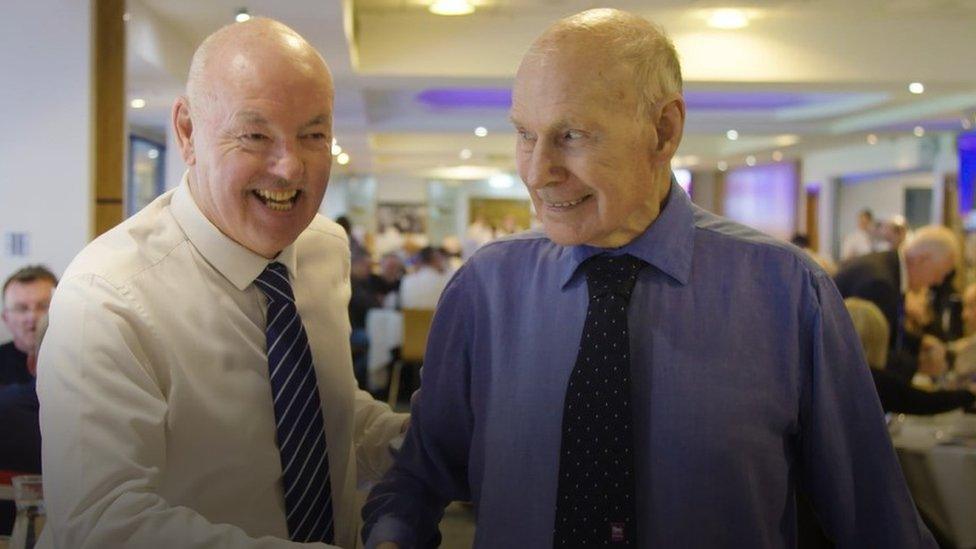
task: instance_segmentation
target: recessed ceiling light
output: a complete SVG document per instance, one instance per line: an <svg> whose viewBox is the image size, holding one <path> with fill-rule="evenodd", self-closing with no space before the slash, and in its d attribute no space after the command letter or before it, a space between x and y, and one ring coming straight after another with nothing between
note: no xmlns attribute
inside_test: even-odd
<svg viewBox="0 0 976 549"><path fill-rule="evenodd" d="M249 13L248 9L241 7L236 13L235 17L235 21L239 23L245 22L251 19L251 15Z"/></svg>
<svg viewBox="0 0 976 549"><path fill-rule="evenodd" d="M726 171L728 167L727 162L723 161L719 161L717 164L717 169L722 172Z"/></svg>
<svg viewBox="0 0 976 549"><path fill-rule="evenodd" d="M972 129L973 125L972 121L968 118L964 117L962 118L961 119L961 125L963 129L967 130Z"/></svg>
<svg viewBox="0 0 976 549"><path fill-rule="evenodd" d="M147 150L147 157L151 159L155 159L158 158L159 154L159 150L154 148Z"/></svg>
<svg viewBox="0 0 976 549"><path fill-rule="evenodd" d="M775 162L779 162L783 159L783 155L782 152L778 151L774 151L772 154L772 158Z"/></svg>
<svg viewBox="0 0 976 549"><path fill-rule="evenodd" d="M131 14L127 12L125 12L122 17L122 20L125 22L129 22L131 19Z"/></svg>
<svg viewBox="0 0 976 549"><path fill-rule="evenodd" d="M437 0L429 6L429 12L439 15L450 16L467 15L475 12L475 6L468 0Z"/></svg>
<svg viewBox="0 0 976 549"><path fill-rule="evenodd" d="M482 126L478 126L480 127L475 128L474 133L476 136L481 137L485 137L488 133L488 129Z"/></svg>
<svg viewBox="0 0 976 549"><path fill-rule="evenodd" d="M337 163L341 165L346 165L350 162L350 158L348 154L343 152L339 154L336 158Z"/></svg>
<svg viewBox="0 0 976 549"><path fill-rule="evenodd" d="M732 129L726 132L726 135L727 139L732 140L737 140L739 136L739 134L736 130Z"/></svg>
<svg viewBox="0 0 976 549"><path fill-rule="evenodd" d="M467 160L471 158L473 153L470 149L462 149L459 154L459 157L464 160Z"/></svg>
<svg viewBox="0 0 976 549"><path fill-rule="evenodd" d="M756 157L752 155L750 155L746 157L745 161L747 166L754 166L756 163Z"/></svg>
<svg viewBox="0 0 976 549"><path fill-rule="evenodd" d="M924 86L921 82L911 82L908 87L909 91L913 94L923 94L925 89Z"/></svg>
<svg viewBox="0 0 976 549"><path fill-rule="evenodd" d="M707 21L708 25L714 28L730 30L745 28L749 23L749 16L741 9L718 9L713 11Z"/></svg>
<svg viewBox="0 0 976 549"><path fill-rule="evenodd" d="M917 137L923 137L925 133L925 129L921 126L916 126L913 130L913 134Z"/></svg>
<svg viewBox="0 0 976 549"><path fill-rule="evenodd" d="M876 145L878 142L878 138L876 134L868 134L866 140L867 138L867 143L870 145Z"/></svg>
<svg viewBox="0 0 976 549"><path fill-rule="evenodd" d="M334 143L331 148L332 156L336 156L342 153L343 151L342 147L335 143Z"/></svg>
<svg viewBox="0 0 976 549"><path fill-rule="evenodd" d="M137 109L141 109L145 107L146 106L146 102L144 99L140 98L136 98L131 100L130 105L132 108Z"/></svg>

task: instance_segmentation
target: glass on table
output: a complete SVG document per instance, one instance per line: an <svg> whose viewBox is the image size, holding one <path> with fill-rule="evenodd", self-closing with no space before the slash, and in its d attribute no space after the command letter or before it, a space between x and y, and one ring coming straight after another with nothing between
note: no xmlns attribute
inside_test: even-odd
<svg viewBox="0 0 976 549"><path fill-rule="evenodd" d="M42 475L22 475L13 477L14 496L17 512L14 525L9 542L9 549L33 549L44 526L46 518L46 513L43 498L43 492Z"/></svg>

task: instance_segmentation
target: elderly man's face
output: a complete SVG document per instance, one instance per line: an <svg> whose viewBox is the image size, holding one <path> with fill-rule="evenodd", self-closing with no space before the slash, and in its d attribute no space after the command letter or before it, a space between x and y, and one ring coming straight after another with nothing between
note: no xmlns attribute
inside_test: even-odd
<svg viewBox="0 0 976 549"><path fill-rule="evenodd" d="M3 296L4 301L2 317L5 324L12 334L15 347L22 352L29 354L35 347L37 323L40 317L47 313L54 289L54 285L49 280L35 280L27 283L11 282Z"/></svg>
<svg viewBox="0 0 976 549"><path fill-rule="evenodd" d="M936 286L942 283L948 275L954 268L954 262L952 257L940 256L936 254L928 253L916 258L906 258L906 264L910 289L916 291Z"/></svg>
<svg viewBox="0 0 976 549"><path fill-rule="evenodd" d="M518 133L516 154L519 174L527 186L538 216L548 236L560 245L588 244L603 247L620 247L639 235L657 215L668 188L667 167L674 149L661 151L653 119L638 114L636 89L629 68L612 63L601 53L579 55L579 49L570 49L524 60L517 75L513 92L512 120Z"/></svg>
<svg viewBox="0 0 976 549"><path fill-rule="evenodd" d="M230 67L212 78L213 97L201 106L191 105L193 149L191 187L195 200L208 219L234 241L269 259L292 243L309 224L320 206L329 178L332 158L331 151L332 90L327 74L304 65L263 59L259 53L234 57Z"/></svg>

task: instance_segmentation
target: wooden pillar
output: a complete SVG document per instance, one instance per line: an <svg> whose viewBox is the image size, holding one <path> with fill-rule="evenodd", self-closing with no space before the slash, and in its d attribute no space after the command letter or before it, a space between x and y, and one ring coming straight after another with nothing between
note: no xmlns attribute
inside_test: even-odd
<svg viewBox="0 0 976 549"><path fill-rule="evenodd" d="M94 25L93 50L93 138L94 223L94 236L98 236L124 220L125 153L127 144L125 122L126 93L125 88L125 25L123 18L125 11L125 0L92 0Z"/></svg>

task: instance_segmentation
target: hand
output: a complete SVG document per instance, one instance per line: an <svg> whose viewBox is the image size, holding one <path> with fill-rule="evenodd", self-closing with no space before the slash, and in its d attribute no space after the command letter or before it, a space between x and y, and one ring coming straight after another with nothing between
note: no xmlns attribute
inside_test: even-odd
<svg viewBox="0 0 976 549"><path fill-rule="evenodd" d="M921 333L922 329L930 323L932 319L928 301L928 289L920 291L910 291L905 294L904 303L904 327L906 331L917 334Z"/></svg>
<svg viewBox="0 0 976 549"><path fill-rule="evenodd" d="M918 361L918 372L934 378L941 376L947 369L945 344L936 337L930 335L926 335L922 337Z"/></svg>

